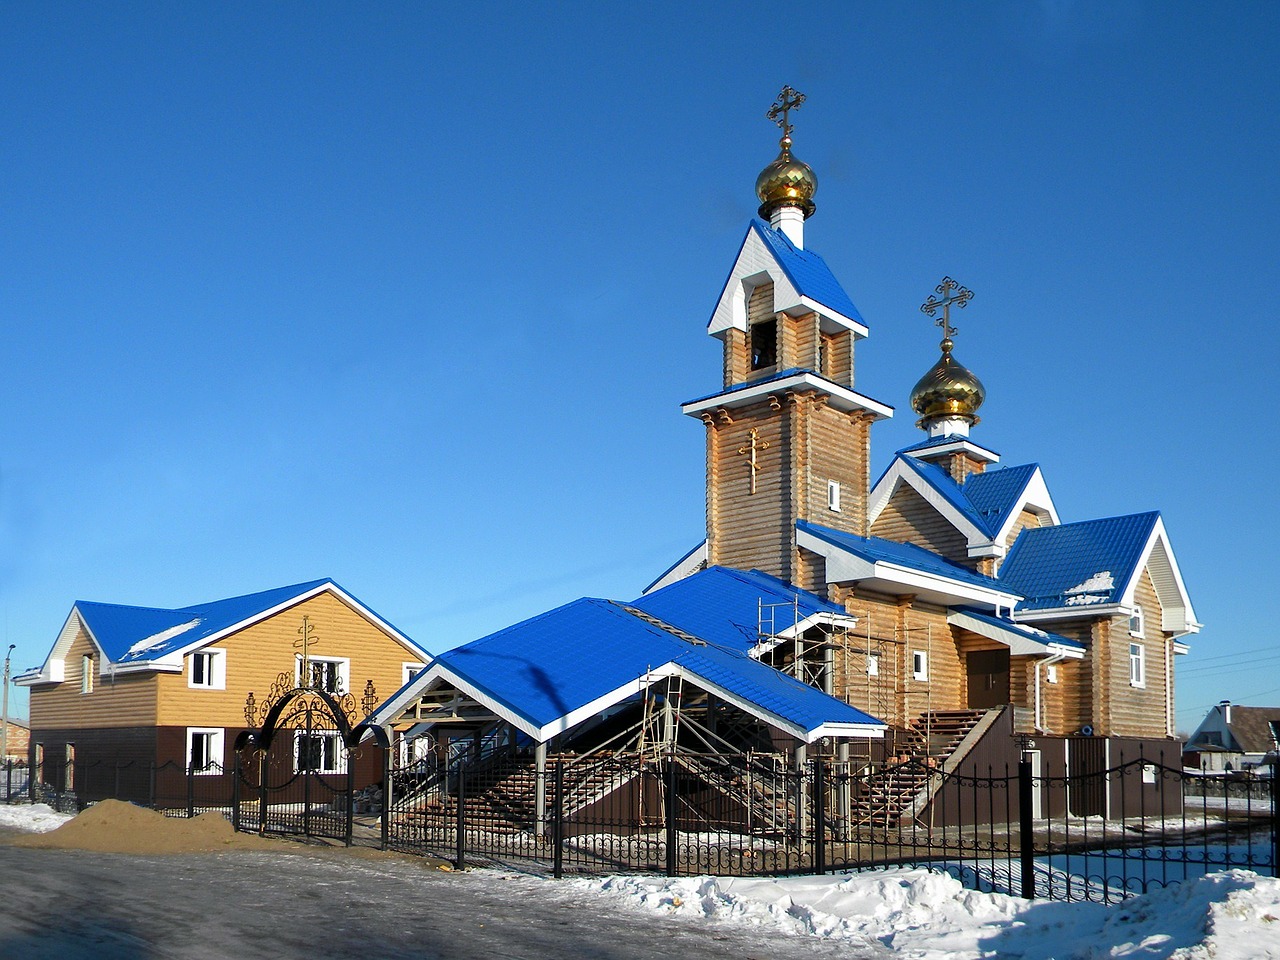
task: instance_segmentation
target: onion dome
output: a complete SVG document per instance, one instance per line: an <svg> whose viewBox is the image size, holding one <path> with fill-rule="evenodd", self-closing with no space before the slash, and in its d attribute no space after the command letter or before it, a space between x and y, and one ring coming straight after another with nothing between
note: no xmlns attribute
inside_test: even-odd
<svg viewBox="0 0 1280 960"><path fill-rule="evenodd" d="M928 372L920 379L911 392L910 401L912 407L921 417L918 425L925 428L930 421L960 418L972 423L978 423L977 411L985 401L985 388L979 379L968 369L954 360L951 354L953 343L949 337L941 342L942 356Z"/></svg>
<svg viewBox="0 0 1280 960"><path fill-rule="evenodd" d="M762 170L756 181L756 193L761 202L758 213L763 219L770 220L774 211L780 207L793 206L801 210L805 219L812 215L816 208L812 199L817 189L816 177L809 165L791 156L791 136L785 136L780 141L781 151L777 158Z"/></svg>

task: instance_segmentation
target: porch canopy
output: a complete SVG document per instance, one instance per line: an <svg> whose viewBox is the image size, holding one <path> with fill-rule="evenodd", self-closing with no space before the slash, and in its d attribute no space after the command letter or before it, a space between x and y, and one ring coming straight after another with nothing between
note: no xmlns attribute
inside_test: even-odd
<svg viewBox="0 0 1280 960"><path fill-rule="evenodd" d="M452 714L488 712L542 743L638 695L657 683L680 679L805 744L824 738L882 737L886 724L752 657L742 645L722 646L681 630L634 606L586 597L440 655L376 711L366 725L387 725L405 719L431 723L434 714L443 722ZM452 705L432 693L451 687Z"/></svg>
<svg viewBox="0 0 1280 960"><path fill-rule="evenodd" d="M1058 657L1081 659L1086 649L1082 643L1029 625L1019 623L972 608L962 607L948 610L948 624L967 630L1007 646L1011 656Z"/></svg>

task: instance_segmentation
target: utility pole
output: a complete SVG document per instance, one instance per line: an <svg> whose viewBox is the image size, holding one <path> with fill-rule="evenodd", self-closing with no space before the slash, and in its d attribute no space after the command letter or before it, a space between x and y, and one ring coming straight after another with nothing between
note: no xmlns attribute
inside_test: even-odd
<svg viewBox="0 0 1280 960"><path fill-rule="evenodd" d="M8 763L7 749L8 741L8 708L10 677L10 668L12 652L15 648L16 644L10 644L4 661L2 707L0 707L0 755L0 763Z"/></svg>

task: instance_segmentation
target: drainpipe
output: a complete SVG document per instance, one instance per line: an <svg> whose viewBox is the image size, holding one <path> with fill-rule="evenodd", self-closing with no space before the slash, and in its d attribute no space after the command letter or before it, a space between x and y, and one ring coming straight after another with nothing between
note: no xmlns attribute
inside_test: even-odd
<svg viewBox="0 0 1280 960"><path fill-rule="evenodd" d="M1034 724L1038 733L1047 733L1043 723L1043 717L1040 667L1045 667L1047 672L1047 668L1066 659L1065 654L1055 654L1047 658L1036 662L1033 669L1034 677L1034 697L1035 701L1034 718Z"/></svg>

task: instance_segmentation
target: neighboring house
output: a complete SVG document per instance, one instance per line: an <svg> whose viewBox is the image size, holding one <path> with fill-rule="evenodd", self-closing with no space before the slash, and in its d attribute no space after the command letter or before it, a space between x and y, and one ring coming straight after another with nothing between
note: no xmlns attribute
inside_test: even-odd
<svg viewBox="0 0 1280 960"><path fill-rule="evenodd" d="M280 678L297 681L301 660L300 631L306 618L313 675L330 690L350 691L357 703L368 693L380 700L426 663L427 655L416 644L334 582L326 579L177 609L165 609L76 601L43 664L16 677L15 682L30 689L31 762L41 766L43 782L87 797L123 794L141 799L155 790L152 767L192 770L201 775L218 776L231 768L234 739L246 728L246 703L251 693L260 705ZM320 751L329 767L345 763L334 750Z"/></svg>
<svg viewBox="0 0 1280 960"><path fill-rule="evenodd" d="M7 727L6 750L8 759L15 759L26 760L28 756L29 734L29 727L20 721L9 719Z"/></svg>
<svg viewBox="0 0 1280 960"><path fill-rule="evenodd" d="M1211 709L1186 743L1184 753L1186 766L1207 773L1233 773L1270 775L1270 766L1280 757L1280 707L1255 707L1235 705L1228 701L1223 701Z"/></svg>
<svg viewBox="0 0 1280 960"><path fill-rule="evenodd" d="M1048 773L1080 775L1141 755L1175 766L1173 659L1186 650L1181 638L1200 629L1162 518L1152 512L1063 524L1037 464L997 468L1001 455L970 438L986 388L955 359L950 310L973 296L947 277L921 308L944 327L940 357L910 393L925 439L896 453L879 480L872 485L870 431L894 409L855 390L854 353L870 329L823 259L805 245L805 221L814 211L812 170L790 155L790 139L757 181L761 217L750 221L707 328L723 345L718 390L681 406L706 426L706 537L629 604L614 604L582 645L569 645L556 624L605 601L584 600L449 652L377 712L376 722L402 730L438 727L443 736L481 735L505 722L540 744L595 749L586 731L631 709L634 724L649 704L667 698L674 673L697 682L701 720L715 727L715 709L729 702L773 728L775 749L797 759L813 754L816 729L841 714L827 703L804 729L778 720L782 701L757 701L742 678L747 664L725 659L741 692L730 698L683 657L636 652L637 614L664 633L772 666L857 709L862 755L930 753L956 728L987 731L982 762L1013 763L1032 736ZM1104 813L1100 789L1094 799L1072 800L1072 813ZM836 736L818 749L833 752L853 745Z"/></svg>

